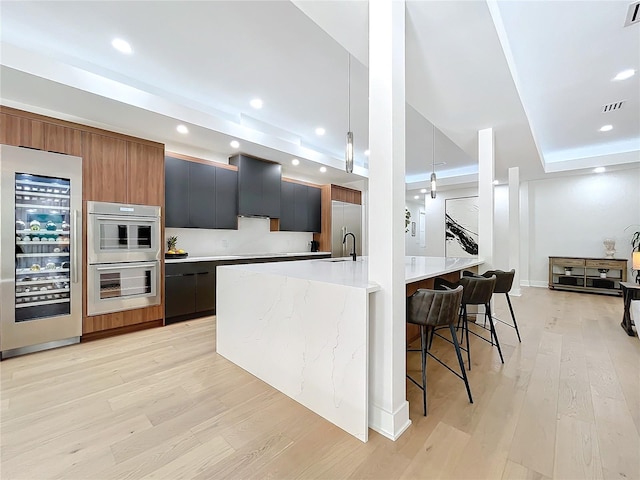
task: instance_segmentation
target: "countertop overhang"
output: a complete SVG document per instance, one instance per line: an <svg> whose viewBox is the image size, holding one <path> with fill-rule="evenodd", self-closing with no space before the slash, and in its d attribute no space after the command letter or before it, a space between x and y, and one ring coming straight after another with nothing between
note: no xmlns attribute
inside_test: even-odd
<svg viewBox="0 0 640 480"><path fill-rule="evenodd" d="M376 283L369 280L368 271L368 257L359 257L355 262L349 257L273 263L250 264L223 266L219 268L229 268L240 269L257 273L270 274L365 289L369 292L374 292L380 290L380 286ZM476 266L484 263L484 259L474 258L446 257L416 257L406 256L405 261L405 283L407 284Z"/></svg>
<svg viewBox="0 0 640 480"><path fill-rule="evenodd" d="M280 258L301 257L326 255L330 255L332 252L297 252L293 253L264 253L248 254L226 255L202 256L198 256L176 259L165 259L165 264L176 263L198 262L209 261L214 261L237 260L263 258Z"/></svg>

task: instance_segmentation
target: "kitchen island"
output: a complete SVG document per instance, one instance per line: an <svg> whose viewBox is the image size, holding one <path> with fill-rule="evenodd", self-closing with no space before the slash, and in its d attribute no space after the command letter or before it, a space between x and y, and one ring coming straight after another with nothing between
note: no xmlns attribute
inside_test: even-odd
<svg viewBox="0 0 640 480"><path fill-rule="evenodd" d="M370 296L379 290L379 286L368 281L368 262L366 257L359 257L355 263L349 258L335 258L277 263L222 266L218 268L217 296L217 352L231 361L363 441L368 441L368 427L378 429L369 420L369 390L376 387L369 385L369 318L371 305ZM405 283L420 285L442 275L458 275L461 270L479 265L483 260L467 258L405 257Z"/></svg>

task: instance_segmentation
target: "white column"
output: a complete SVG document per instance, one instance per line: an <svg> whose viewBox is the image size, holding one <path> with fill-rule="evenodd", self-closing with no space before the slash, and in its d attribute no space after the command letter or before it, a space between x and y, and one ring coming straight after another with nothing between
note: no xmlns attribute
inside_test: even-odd
<svg viewBox="0 0 640 480"><path fill-rule="evenodd" d="M508 169L509 207L509 268L515 268L515 273L513 285L510 294L514 296L521 296L520 281L520 192L519 167L512 167Z"/></svg>
<svg viewBox="0 0 640 480"><path fill-rule="evenodd" d="M478 148L479 170L478 181L479 203L479 256L485 260L485 263L478 268L481 273L494 268L493 261L493 252L494 244L493 240L494 224L494 188L493 184L494 176L494 140L492 127L478 131Z"/></svg>
<svg viewBox="0 0 640 480"><path fill-rule="evenodd" d="M405 380L406 370L405 269L404 264L405 134L405 1L377 0L369 3L369 225L369 279L381 286L381 291L372 294L370 303L369 402L369 427L394 441L410 424Z"/></svg>

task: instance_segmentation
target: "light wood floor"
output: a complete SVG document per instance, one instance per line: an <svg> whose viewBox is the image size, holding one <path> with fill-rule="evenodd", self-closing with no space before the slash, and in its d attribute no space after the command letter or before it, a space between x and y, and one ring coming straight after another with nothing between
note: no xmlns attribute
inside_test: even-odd
<svg viewBox="0 0 640 480"><path fill-rule="evenodd" d="M472 342L471 384L475 403L469 405L462 382L433 361L429 362L429 415L423 418L420 391L409 383L407 389L413 424L396 443L373 432L365 445L216 354L214 317L6 360L1 363L1 478L6 479L80 479L193 478L197 479L302 478L380 478L535 479L640 478L640 339L629 337L619 327L623 306L620 298L530 288L513 301L524 342L518 345L514 329L498 326L506 363L500 364L496 350L482 341ZM432 349L453 363L453 349L437 338ZM504 299L496 300L497 316L507 317ZM409 368L417 368L419 354L409 354Z"/></svg>

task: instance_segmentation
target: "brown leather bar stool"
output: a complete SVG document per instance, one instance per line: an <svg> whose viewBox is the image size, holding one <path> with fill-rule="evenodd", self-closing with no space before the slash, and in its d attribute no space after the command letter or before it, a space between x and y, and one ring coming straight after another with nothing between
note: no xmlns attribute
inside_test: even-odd
<svg viewBox="0 0 640 480"><path fill-rule="evenodd" d="M504 363L503 356L493 321L490 302L496 283L496 275L487 278L480 276L463 276L458 282L454 283L448 281L441 278L435 278L435 289L450 288L455 288L459 285L464 286L462 301L462 307L460 315L462 320L463 336L466 334L466 349L468 360L468 368L471 369L469 334L470 333L485 341L494 345L494 340L502 363ZM488 339L477 333L469 330L468 314L467 309L467 305L483 305L485 308L485 319L489 321L491 337Z"/></svg>
<svg viewBox="0 0 640 480"><path fill-rule="evenodd" d="M427 416L427 404L426 395L427 391L426 378L426 359L428 354L453 373L464 381L470 403L473 403L472 397L454 325L457 320L464 288L460 286L453 290L442 290L438 291L425 289L420 289L407 299L407 309L406 314L408 323L417 324L420 328L421 350L407 350L409 351L421 351L422 385L407 374L407 378L423 391L423 401L424 415ZM460 368L461 374L453 370L439 359L429 352L430 343L427 342L428 331L440 327L448 327L451 334L451 342L454 346Z"/></svg>
<svg viewBox="0 0 640 480"><path fill-rule="evenodd" d="M517 336L520 343L521 343L521 339L517 323L512 305L510 299L509 292L511 289L513 284L515 273L515 269L511 269L510 271L492 270L486 272L482 274L483 277L488 278L494 275L496 276L496 284L494 290L494 294L504 293L506 297L513 323L513 325L494 316L493 319L513 328L516 330ZM462 275L467 275L472 272L465 271Z"/></svg>

